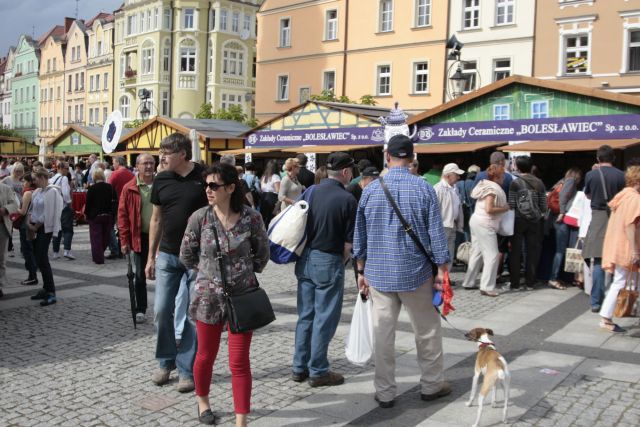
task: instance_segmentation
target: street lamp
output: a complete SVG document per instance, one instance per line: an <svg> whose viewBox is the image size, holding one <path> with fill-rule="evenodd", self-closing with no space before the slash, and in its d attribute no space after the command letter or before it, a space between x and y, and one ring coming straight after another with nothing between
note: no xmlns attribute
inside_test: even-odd
<svg viewBox="0 0 640 427"><path fill-rule="evenodd" d="M459 63L456 71L449 79L451 82L453 87L452 94L453 98L457 98L463 94L469 77L463 73Z"/></svg>
<svg viewBox="0 0 640 427"><path fill-rule="evenodd" d="M147 102L151 95L150 91L146 89L140 89L139 94L138 92L139 97L142 101L141 107L140 110L140 114L143 121L146 121L149 117L150 115L150 111L147 105Z"/></svg>

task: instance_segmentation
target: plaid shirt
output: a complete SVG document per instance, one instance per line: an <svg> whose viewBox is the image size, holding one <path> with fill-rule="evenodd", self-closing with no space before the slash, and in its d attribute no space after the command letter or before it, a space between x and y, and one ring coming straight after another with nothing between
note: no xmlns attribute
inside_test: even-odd
<svg viewBox="0 0 640 427"><path fill-rule="evenodd" d="M366 261L364 274L370 285L379 291L386 292L412 291L424 284L433 274L430 263L408 234L404 230L401 223L384 193L379 181L375 180L364 189L357 213L354 240L354 258ZM434 189L420 177L411 175L407 168L391 168L383 179L403 215L425 247L433 252L433 261L438 265L447 264L450 259L439 207Z"/></svg>

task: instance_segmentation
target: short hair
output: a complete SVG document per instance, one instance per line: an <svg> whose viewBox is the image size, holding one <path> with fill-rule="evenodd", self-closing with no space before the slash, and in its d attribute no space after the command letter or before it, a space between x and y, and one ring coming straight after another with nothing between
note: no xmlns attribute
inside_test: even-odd
<svg viewBox="0 0 640 427"><path fill-rule="evenodd" d="M327 174L328 178L332 178L336 179L340 177L342 174L342 170L344 169L336 170L331 170L327 169Z"/></svg>
<svg viewBox="0 0 640 427"><path fill-rule="evenodd" d="M145 157L150 157L154 162L155 165L155 159L151 154L147 153L142 153L136 157L136 165L140 163Z"/></svg>
<svg viewBox="0 0 640 427"><path fill-rule="evenodd" d="M239 165L236 165L235 167L238 174L244 173L244 169L243 166Z"/></svg>
<svg viewBox="0 0 640 427"><path fill-rule="evenodd" d="M522 173L530 173L532 169L532 162L531 157L527 156L518 156L516 159L516 166L518 170Z"/></svg>
<svg viewBox="0 0 640 427"><path fill-rule="evenodd" d="M98 167L99 168L96 168L92 174L92 179L93 177L94 182L99 181L103 181L105 180L105 176L104 171L103 169Z"/></svg>
<svg viewBox="0 0 640 427"><path fill-rule="evenodd" d="M630 187L634 187L635 186L640 185L640 166L632 166L628 167L625 173L625 177L626 185Z"/></svg>
<svg viewBox="0 0 640 427"><path fill-rule="evenodd" d="M125 166L126 168L126 159L122 156L117 156L113 158L113 162L117 162L120 166Z"/></svg>
<svg viewBox="0 0 640 427"><path fill-rule="evenodd" d="M224 164L228 164L232 166L235 166L236 164L236 159L234 155L230 154L223 154L220 159L220 163Z"/></svg>
<svg viewBox="0 0 640 427"><path fill-rule="evenodd" d="M490 164L495 165L501 164L502 162L506 160L504 153L499 151L494 151L490 156Z"/></svg>
<svg viewBox="0 0 640 427"><path fill-rule="evenodd" d="M290 172L295 167L300 166L297 158L287 158L284 164L284 169L288 172Z"/></svg>
<svg viewBox="0 0 640 427"><path fill-rule="evenodd" d="M504 176L505 172L504 166L496 164L491 164L487 169L487 176L489 180L496 182L503 176Z"/></svg>
<svg viewBox="0 0 640 427"><path fill-rule="evenodd" d="M58 161L56 164L56 169L62 169L66 167L67 167L66 162L62 161Z"/></svg>
<svg viewBox="0 0 640 427"><path fill-rule="evenodd" d="M300 153L296 155L296 159L298 160L299 164L301 167L305 167L307 163L308 159L306 155L302 153Z"/></svg>
<svg viewBox="0 0 640 427"><path fill-rule="evenodd" d="M245 165L245 169L246 171L250 171L255 172L256 170L255 164L252 162L247 162Z"/></svg>
<svg viewBox="0 0 640 427"><path fill-rule="evenodd" d="M32 175L35 177L40 178L45 178L49 179L49 173L47 169L43 167L37 167L32 171Z"/></svg>
<svg viewBox="0 0 640 427"><path fill-rule="evenodd" d="M160 145L160 150L174 152L185 151L185 160L191 160L192 156L191 140L184 135L176 132L170 135L163 139Z"/></svg>
<svg viewBox="0 0 640 427"><path fill-rule="evenodd" d="M17 161L13 164L12 175L13 176L15 176L16 173L22 171L24 174L25 169L23 164L21 162L17 162Z"/></svg>
<svg viewBox="0 0 640 427"><path fill-rule="evenodd" d="M615 159L615 155L614 151L612 147L608 145L603 145L599 147L597 151L596 156L599 162L604 163L612 163Z"/></svg>

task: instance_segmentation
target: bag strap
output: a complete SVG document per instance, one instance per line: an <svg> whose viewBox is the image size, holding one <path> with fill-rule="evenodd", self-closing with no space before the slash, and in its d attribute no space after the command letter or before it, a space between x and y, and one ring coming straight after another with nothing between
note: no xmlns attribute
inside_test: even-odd
<svg viewBox="0 0 640 427"><path fill-rule="evenodd" d="M218 260L221 278L223 285L223 292L228 298L231 294L227 283L226 276L226 271L224 265L222 252L218 234L217 230L215 214L213 212L213 207L208 212L211 218L211 222L213 230L215 240L216 248L216 257Z"/></svg>
<svg viewBox="0 0 640 427"><path fill-rule="evenodd" d="M604 192L604 196L607 203L610 201L608 195L607 191L606 186L604 175L601 169L599 167L598 170L602 187Z"/></svg>
<svg viewBox="0 0 640 427"><path fill-rule="evenodd" d="M386 197L390 203L395 213L399 219L402 225L405 232L409 235L416 245L431 262L433 258L431 251L427 250L417 236L413 230L411 226L404 217L392 196L382 177L379 177L378 180L380 183Z"/></svg>

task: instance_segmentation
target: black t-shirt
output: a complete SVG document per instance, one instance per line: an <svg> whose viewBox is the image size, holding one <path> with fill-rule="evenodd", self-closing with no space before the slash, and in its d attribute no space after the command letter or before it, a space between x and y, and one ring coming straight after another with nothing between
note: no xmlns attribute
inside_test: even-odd
<svg viewBox="0 0 640 427"><path fill-rule="evenodd" d="M308 188L315 184L315 174L304 167L301 167L297 177L299 182L306 188Z"/></svg>
<svg viewBox="0 0 640 427"><path fill-rule="evenodd" d="M314 187L311 197L310 209L307 220L307 230L309 234L308 247L325 252L342 254L344 249L344 243L353 241L357 203L354 197L344 189L341 183L334 179L326 179ZM308 201L310 191L306 191L303 198Z"/></svg>
<svg viewBox="0 0 640 427"><path fill-rule="evenodd" d="M208 203L205 191L205 181L203 177L203 170L200 165L194 163L194 168L187 176L183 177L171 171L163 171L156 176L152 187L151 202L162 207L162 239L160 243L160 251L178 256L180 247L188 219L192 213Z"/></svg>
<svg viewBox="0 0 640 427"><path fill-rule="evenodd" d="M351 183L346 187L346 191L352 194L355 198L358 203L359 203L363 191L359 184L360 183Z"/></svg>
<svg viewBox="0 0 640 427"><path fill-rule="evenodd" d="M602 166L600 169L604 178L607 195L607 199L605 199L602 179L598 170L594 170L590 171L586 174L584 191L586 196L590 197L592 210L606 210L607 202L611 200L615 195L625 187L625 178L623 172L616 168L608 166Z"/></svg>

